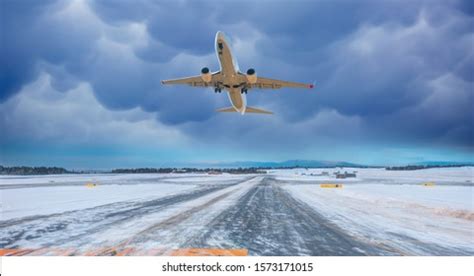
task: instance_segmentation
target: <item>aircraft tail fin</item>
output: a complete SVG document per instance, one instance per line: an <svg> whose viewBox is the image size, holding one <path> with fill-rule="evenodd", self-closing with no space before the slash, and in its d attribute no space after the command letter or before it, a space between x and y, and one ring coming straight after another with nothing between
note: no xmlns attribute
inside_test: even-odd
<svg viewBox="0 0 474 276"><path fill-rule="evenodd" d="M245 112L247 113L251 113L268 114L273 114L273 112L269 111L268 111L261 109L256 108L247 106Z"/></svg>

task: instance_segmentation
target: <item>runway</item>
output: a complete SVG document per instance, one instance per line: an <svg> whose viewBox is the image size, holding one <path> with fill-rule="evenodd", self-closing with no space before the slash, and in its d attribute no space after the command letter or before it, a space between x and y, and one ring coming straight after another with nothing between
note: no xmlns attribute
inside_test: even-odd
<svg viewBox="0 0 474 276"><path fill-rule="evenodd" d="M73 176L51 184L49 178L42 183L26 183L25 178L16 188L13 180L3 179L0 185L2 196L2 218L0 222L0 249L21 254L34 255L170 255L178 249L195 248L247 249L249 255L282 256L309 255L313 256L396 255L474 255L472 209L452 205L451 209L465 212L457 217L449 213L436 213L437 223L428 225L429 218L423 217L422 212L429 212L430 205L420 200L418 209L411 206L412 220L418 220L417 224L402 222L408 215L402 212L405 205L396 205L391 198L379 198L380 202L372 204L365 194L356 194L366 190L365 184L368 180L357 179L347 190L327 191L319 188L317 178L289 179L287 175L279 173L270 173L266 175L216 175L187 175L161 177L126 175L117 180L109 176L97 177L99 185L92 189L86 188ZM454 190L462 188L463 193L472 193L472 186L456 186ZM389 208L382 211L367 212L368 208L376 208L389 204ZM420 224L425 225L427 232L424 238L417 231ZM399 221L391 227L390 220ZM40 206L32 209L28 206ZM383 187L384 192L389 188Z"/></svg>

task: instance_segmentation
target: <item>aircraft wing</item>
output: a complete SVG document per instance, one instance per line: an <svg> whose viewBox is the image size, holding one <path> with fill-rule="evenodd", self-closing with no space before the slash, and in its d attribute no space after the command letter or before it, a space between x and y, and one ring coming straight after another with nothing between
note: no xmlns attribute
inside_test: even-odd
<svg viewBox="0 0 474 276"><path fill-rule="evenodd" d="M314 84L309 84L293 82L279 80L266 78L258 76L257 78L257 82L253 84L250 84L251 88L266 89L279 89L284 87L303 88L313 88Z"/></svg>
<svg viewBox="0 0 474 276"><path fill-rule="evenodd" d="M195 87L214 87L218 81L218 76L220 76L220 72L212 73L212 77L210 82L206 82L202 79L201 75L169 80L165 80L161 81L162 84L171 85L179 84L183 85L187 85Z"/></svg>

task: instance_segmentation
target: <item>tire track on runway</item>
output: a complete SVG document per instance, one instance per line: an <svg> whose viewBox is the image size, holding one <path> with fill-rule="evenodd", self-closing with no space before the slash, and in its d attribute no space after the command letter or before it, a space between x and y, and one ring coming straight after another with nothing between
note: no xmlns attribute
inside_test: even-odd
<svg viewBox="0 0 474 276"><path fill-rule="evenodd" d="M22 243L33 244L39 246L59 246L64 243L74 240L79 240L84 237L101 231L132 219L160 211L173 205L196 199L226 188L248 181L249 177L230 184L224 184L208 186L201 189L145 201L126 201L113 203L80 210L76 210L48 215L42 215L4 221L0 222L0 248L12 248L20 246Z"/></svg>
<svg viewBox="0 0 474 276"><path fill-rule="evenodd" d="M151 240L152 241L156 241L156 233L168 230L172 230L168 234L166 238L170 240L176 239L180 233L176 231L172 231L174 228L179 227L179 224L190 218L197 213L211 206L225 198L230 195L231 191L223 194L213 198L206 202L183 212L173 216L165 220L150 226L134 235L130 238L114 247L117 250L122 250L130 246L137 247L137 244L144 244ZM163 252L160 254L166 254L167 248L163 248ZM108 252L109 250L108 248L103 252ZM176 235L170 235L170 233L174 233Z"/></svg>
<svg viewBox="0 0 474 276"><path fill-rule="evenodd" d="M217 192L189 203L184 206L179 207L169 216L157 221L156 223L150 224L132 236L103 250L96 252L97 255L108 255L114 252L120 252L130 250L139 255L151 250L153 255L167 255L173 250L180 248L186 247L188 240L200 234L210 221L230 206L256 184L260 182L255 176L245 180L234 186Z"/></svg>
<svg viewBox="0 0 474 276"><path fill-rule="evenodd" d="M262 181L243 196L236 204L223 212L207 225L207 231L196 237L188 242L189 247L247 248L250 255L271 255L275 256L290 255L373 255L388 254L383 250L363 243L352 238L342 230L323 217L306 204L295 199L281 188L271 177L265 177Z"/></svg>

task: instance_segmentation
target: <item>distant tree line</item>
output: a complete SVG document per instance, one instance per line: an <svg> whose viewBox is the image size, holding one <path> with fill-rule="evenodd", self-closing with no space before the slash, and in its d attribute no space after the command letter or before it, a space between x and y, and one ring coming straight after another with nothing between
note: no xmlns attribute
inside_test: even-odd
<svg viewBox="0 0 474 276"><path fill-rule="evenodd" d="M387 167L385 168L386 170L399 171L420 170L423 169L438 168L457 167L472 166L468 164L449 164L447 165L417 165L397 166Z"/></svg>
<svg viewBox="0 0 474 276"><path fill-rule="evenodd" d="M177 169L169 168L122 168L120 169L114 169L110 172L113 173L133 173L137 174L148 173L170 173Z"/></svg>
<svg viewBox="0 0 474 276"><path fill-rule="evenodd" d="M273 167L252 167L244 168L241 167L237 168L126 168L114 169L110 171L101 171L101 173L131 173L135 174L152 173L201 173L218 174L222 173L237 174L255 174L266 173L266 169L277 169ZM37 175L62 174L99 173L96 171L72 171L59 167L47 167L43 166L39 167L17 166L13 167L0 166L0 174L5 175ZM450 167L456 167L471 166L474 164L448 164L446 165L417 165L397 166L385 167L386 170L400 171L409 170L417 170L433 168ZM284 169L290 169L297 168L299 167L284 167Z"/></svg>
<svg viewBox="0 0 474 276"><path fill-rule="evenodd" d="M8 167L0 166L0 174L7 175L40 175L57 174L61 174L74 173L72 172L60 167L30 167L24 166Z"/></svg>
<svg viewBox="0 0 474 276"><path fill-rule="evenodd" d="M121 169L114 169L110 171L101 171L101 173L129 173L133 174L154 173L203 173L218 174L222 173L239 174L251 174L266 173L266 171L259 168L206 168L202 169L198 168L123 168ZM60 174L72 174L95 173L99 173L96 171L70 171L60 167L31 167L25 166L5 167L0 165L0 174L5 175L37 175Z"/></svg>
<svg viewBox="0 0 474 276"><path fill-rule="evenodd" d="M257 168L252 167L250 168L137 168L131 169L127 168L123 169L115 169L110 172L115 173L172 173L212 173L216 174L220 173L241 174L247 174L266 173L263 169Z"/></svg>

